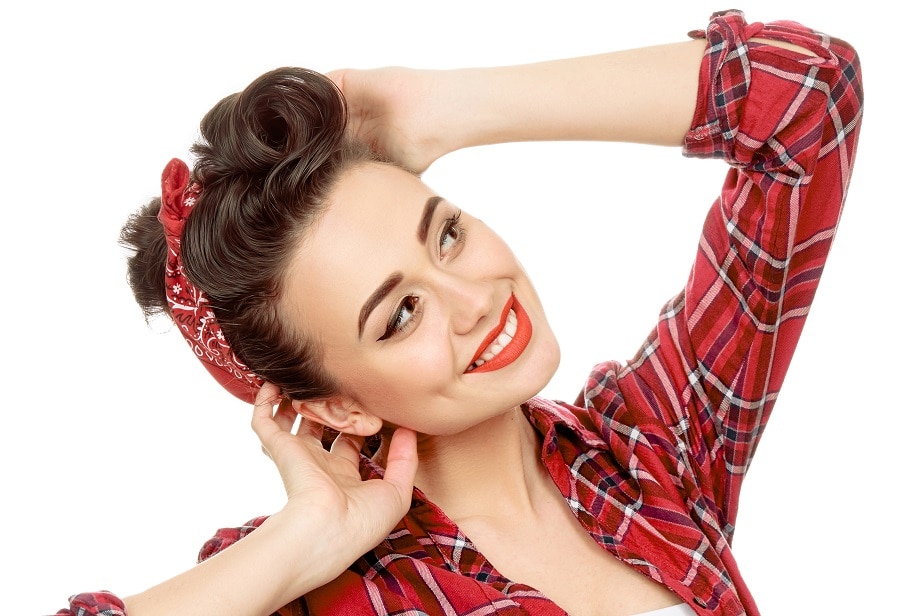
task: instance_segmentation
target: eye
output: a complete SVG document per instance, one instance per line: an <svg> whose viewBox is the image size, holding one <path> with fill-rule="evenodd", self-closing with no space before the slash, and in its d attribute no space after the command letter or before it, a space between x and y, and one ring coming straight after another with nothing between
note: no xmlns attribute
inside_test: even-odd
<svg viewBox="0 0 900 616"><path fill-rule="evenodd" d="M387 327L384 333L378 340L380 341L385 340L404 330L412 324L418 316L417 307L419 301L419 297L414 295L409 295L404 297L388 323Z"/></svg>
<svg viewBox="0 0 900 616"><path fill-rule="evenodd" d="M455 215L445 221L440 237L440 244L439 249L441 260L452 250L461 248L465 240L465 230L460 223L461 211L457 211Z"/></svg>

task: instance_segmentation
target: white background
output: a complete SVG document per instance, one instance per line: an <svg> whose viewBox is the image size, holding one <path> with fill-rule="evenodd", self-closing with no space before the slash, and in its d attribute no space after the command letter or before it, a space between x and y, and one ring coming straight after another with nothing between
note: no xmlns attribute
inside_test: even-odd
<svg viewBox="0 0 900 616"><path fill-rule="evenodd" d="M107 588L126 596L191 566L202 542L220 526L232 526L282 506L280 482L249 429L249 409L218 388L173 329L146 326L124 280L124 253L116 244L119 227L131 211L159 192L158 175L171 156L186 157L201 117L220 97L242 88L258 74L280 65L302 65L319 70L399 64L432 68L526 62L676 41L726 5L710 2L378 2L354 3L202 2L77 2L18 3L4 10L0 39L2 158L2 430L0 434L0 584L4 614L53 613L75 592ZM854 180L828 268L774 415L745 487L733 550L764 614L878 613L897 582L896 460L898 446L896 333L890 325L896 281L897 171L888 144L897 138L889 90L895 75L893 16L859 1L838 9L820 1L746 2L748 20L794 19L853 42L862 56L868 102ZM425 173L425 182L494 226L516 251L535 281L563 347L563 364L545 395L571 400L595 361L630 358L655 321L658 308L684 284L705 211L716 194L725 168L721 162L684 160L678 150L610 144L529 144L497 146L452 154Z"/></svg>

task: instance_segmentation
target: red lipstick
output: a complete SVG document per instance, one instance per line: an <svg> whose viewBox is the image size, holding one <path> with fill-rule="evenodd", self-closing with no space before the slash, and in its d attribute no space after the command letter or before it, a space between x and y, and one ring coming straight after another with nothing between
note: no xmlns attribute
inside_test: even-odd
<svg viewBox="0 0 900 616"><path fill-rule="evenodd" d="M524 309L513 294L501 312L499 324L488 333L470 362L470 366L494 343L499 335L503 332L511 309L514 313L517 320L516 330L510 342L491 359L478 366L467 371L469 373L489 372L505 367L517 359L528 345L532 334L532 324Z"/></svg>

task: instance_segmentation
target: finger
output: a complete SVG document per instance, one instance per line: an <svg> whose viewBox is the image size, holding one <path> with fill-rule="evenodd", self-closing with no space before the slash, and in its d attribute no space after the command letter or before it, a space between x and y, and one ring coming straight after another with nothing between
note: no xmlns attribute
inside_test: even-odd
<svg viewBox="0 0 900 616"><path fill-rule="evenodd" d="M324 432L324 426L311 418L303 417L302 416L297 434L310 436L321 442Z"/></svg>
<svg viewBox="0 0 900 616"><path fill-rule="evenodd" d="M338 86L339 89L343 91L343 82L345 69L340 69L332 71L326 73L326 77L327 77Z"/></svg>
<svg viewBox="0 0 900 616"><path fill-rule="evenodd" d="M415 432L406 428L397 428L392 436L386 462L384 480L396 487L400 495L406 503L410 502L416 472L418 465L417 442L417 436Z"/></svg>
<svg viewBox="0 0 900 616"><path fill-rule="evenodd" d="M265 383L258 393L255 399L253 412L251 420L251 426L264 446L271 439L274 434L280 431L280 429L273 419L272 408L275 402L278 398L279 392L277 387L269 383Z"/></svg>
<svg viewBox="0 0 900 616"><path fill-rule="evenodd" d="M359 463L359 456L362 448L365 442L365 438L361 436L341 433L333 442L330 450L332 454L339 456L351 462L356 465Z"/></svg>
<svg viewBox="0 0 900 616"><path fill-rule="evenodd" d="M362 136L360 130L367 107L365 89L354 88L352 92L348 92L347 79L348 74L357 75L361 74L358 70L344 68L331 71L325 74L338 88L344 96L347 106L347 125L345 129L346 134L361 139L375 149L373 139ZM357 76L354 80L359 81Z"/></svg>
<svg viewBox="0 0 900 616"><path fill-rule="evenodd" d="M324 428L322 424L306 416L301 416L301 420L298 429L298 435L306 435L311 436L320 442L323 436Z"/></svg>
<svg viewBox="0 0 900 616"><path fill-rule="evenodd" d="M297 416L297 412L293 408L291 400L285 396L279 403L276 411L273 417L274 420L281 430L291 432Z"/></svg>

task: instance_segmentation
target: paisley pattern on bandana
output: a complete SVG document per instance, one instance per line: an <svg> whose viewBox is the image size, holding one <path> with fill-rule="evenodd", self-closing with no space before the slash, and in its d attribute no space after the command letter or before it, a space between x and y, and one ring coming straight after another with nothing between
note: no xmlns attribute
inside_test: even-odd
<svg viewBox="0 0 900 616"><path fill-rule="evenodd" d="M203 291L192 284L184 274L180 253L181 236L185 222L202 191L202 187L196 182L190 182L190 173L185 162L174 158L166 167L162 176L162 203L158 217L165 230L168 249L165 271L166 298L171 311L171 317L194 353L216 380L231 393L249 403L253 403L256 394L262 385L262 380L237 357L226 340L207 297Z"/></svg>

